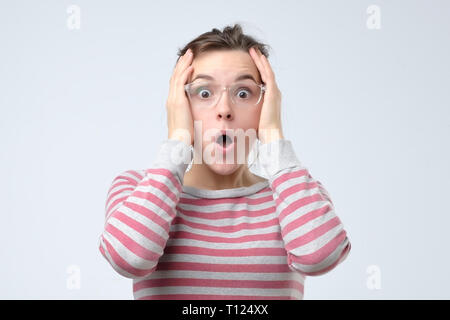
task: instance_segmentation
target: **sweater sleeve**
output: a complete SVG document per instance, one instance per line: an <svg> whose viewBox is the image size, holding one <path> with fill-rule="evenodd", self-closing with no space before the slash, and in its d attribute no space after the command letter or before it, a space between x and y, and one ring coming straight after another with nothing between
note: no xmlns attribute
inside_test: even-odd
<svg viewBox="0 0 450 320"><path fill-rule="evenodd" d="M327 191L322 184L311 176L308 170L297 158L290 140L278 139L260 146L259 161L268 178L272 190L281 229L282 236L287 254L288 264L290 268L307 276L316 276L325 274L334 268L344 260L350 252L351 244L341 221L335 212L334 206Z"/></svg>
<svg viewBox="0 0 450 320"><path fill-rule="evenodd" d="M148 169L136 171L128 170L115 177L108 192L105 207L105 221L104 228L98 243L100 252L117 273L125 277L135 279L147 276L155 270L159 259L163 253L167 241L169 237L169 228L176 214L176 206L179 200L182 189L184 174L192 158L192 148L180 140L168 139L163 142L160 148L155 161Z"/></svg>

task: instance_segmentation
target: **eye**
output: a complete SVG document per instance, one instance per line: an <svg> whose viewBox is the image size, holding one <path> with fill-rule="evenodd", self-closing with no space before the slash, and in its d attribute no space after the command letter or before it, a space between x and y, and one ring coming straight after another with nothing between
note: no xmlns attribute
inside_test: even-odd
<svg viewBox="0 0 450 320"><path fill-rule="evenodd" d="M237 97L241 99L248 99L252 94L251 90L247 88L239 88L237 91Z"/></svg>
<svg viewBox="0 0 450 320"><path fill-rule="evenodd" d="M209 90L205 89L204 90L200 90L199 94L201 98L207 98L212 94L210 94Z"/></svg>
<svg viewBox="0 0 450 320"><path fill-rule="evenodd" d="M210 98L210 97L212 94L210 89L209 86L198 86L193 88L195 90L193 90L195 95L202 99L205 99Z"/></svg>

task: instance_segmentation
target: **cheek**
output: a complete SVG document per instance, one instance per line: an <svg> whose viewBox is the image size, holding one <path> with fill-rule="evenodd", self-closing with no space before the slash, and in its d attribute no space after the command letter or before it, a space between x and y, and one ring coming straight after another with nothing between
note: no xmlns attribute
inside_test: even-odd
<svg viewBox="0 0 450 320"><path fill-rule="evenodd" d="M251 110L247 110L239 115L240 117L239 121L242 125L242 127L247 129L250 128L257 129L259 125L260 116L261 112L261 107L257 107Z"/></svg>
<svg viewBox="0 0 450 320"><path fill-rule="evenodd" d="M194 109L191 106L190 108L192 117L194 121L197 120L202 120L201 118L201 114L198 110Z"/></svg>

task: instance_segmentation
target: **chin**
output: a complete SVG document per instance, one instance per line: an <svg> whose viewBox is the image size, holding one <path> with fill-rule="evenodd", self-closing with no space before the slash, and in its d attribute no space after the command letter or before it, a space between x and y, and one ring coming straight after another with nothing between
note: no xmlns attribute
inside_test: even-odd
<svg viewBox="0 0 450 320"><path fill-rule="evenodd" d="M214 163L207 166L211 169L210 170L220 175L229 175L233 173L240 168L241 165L239 164Z"/></svg>

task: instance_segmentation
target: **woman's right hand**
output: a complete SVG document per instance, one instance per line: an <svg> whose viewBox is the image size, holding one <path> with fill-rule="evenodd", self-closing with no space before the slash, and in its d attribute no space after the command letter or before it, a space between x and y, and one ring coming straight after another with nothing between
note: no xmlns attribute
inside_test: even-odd
<svg viewBox="0 0 450 320"><path fill-rule="evenodd" d="M184 86L187 82L189 75L193 69L192 63L193 55L191 49L188 49L184 55L180 57L175 67L172 75L170 79L170 85L169 94L166 105L167 114L168 136L169 139L177 139L183 141L189 145L193 145L194 133L193 119L188 98L186 94ZM190 136L187 135L188 132Z"/></svg>

